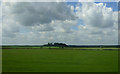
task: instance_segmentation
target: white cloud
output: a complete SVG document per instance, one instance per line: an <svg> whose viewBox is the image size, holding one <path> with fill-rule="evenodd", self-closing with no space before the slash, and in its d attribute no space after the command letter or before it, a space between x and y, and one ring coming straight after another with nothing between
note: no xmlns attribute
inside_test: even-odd
<svg viewBox="0 0 120 74"><path fill-rule="evenodd" d="M97 28L103 28L112 27L114 24L114 19L117 19L114 17L113 16L117 15L113 13L115 12L112 11L112 8L107 8L105 4L104 6L103 3L98 4L92 3L82 3L82 7L80 11L80 12L75 13L80 16L78 17L83 20L85 23L86 24L90 25Z"/></svg>
<svg viewBox="0 0 120 74"><path fill-rule="evenodd" d="M37 5L33 3L29 3L25 4L26 3L21 3L17 5L16 4L9 3L12 4L12 7L8 4L7 5L4 9L4 19L3 30L5 35L3 35L3 43L6 44L42 44L50 42L64 42L68 44L117 44L118 42L118 22L117 24L118 19L115 17L119 16L117 14L117 12L113 12L112 9L107 7L101 3L100 4L90 3L82 3L82 7L77 6L75 9L78 11L75 13L71 12L74 10L73 6L68 7L63 3L52 3L43 3L41 4L37 3ZM79 24L79 20L81 20L85 23L83 24Z"/></svg>

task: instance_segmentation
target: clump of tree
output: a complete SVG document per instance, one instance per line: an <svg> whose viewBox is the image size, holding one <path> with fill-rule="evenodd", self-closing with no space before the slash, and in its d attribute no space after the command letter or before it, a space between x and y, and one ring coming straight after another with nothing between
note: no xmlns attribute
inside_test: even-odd
<svg viewBox="0 0 120 74"><path fill-rule="evenodd" d="M57 47L62 48L66 47L68 46L64 43L54 43L54 46L59 46Z"/></svg>
<svg viewBox="0 0 120 74"><path fill-rule="evenodd" d="M53 45L54 46L61 48L67 47L68 46L64 43L49 43L43 46L49 46L50 49Z"/></svg>

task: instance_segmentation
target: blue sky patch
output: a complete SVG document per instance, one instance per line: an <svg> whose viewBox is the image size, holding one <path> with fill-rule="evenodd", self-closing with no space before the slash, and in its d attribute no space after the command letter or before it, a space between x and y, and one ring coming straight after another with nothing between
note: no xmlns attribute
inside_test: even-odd
<svg viewBox="0 0 120 74"><path fill-rule="evenodd" d="M101 3L106 4L106 7L110 7L114 10L112 11L118 11L118 3L116 2L94 2L97 3Z"/></svg>
<svg viewBox="0 0 120 74"><path fill-rule="evenodd" d="M106 7L110 7L114 10L112 11L118 11L118 2L94 2L97 3L103 3L105 5L106 3ZM75 9L78 4L80 5L78 6L82 6L83 5L79 2L67 2L67 6L68 5L74 6ZM73 11L76 12L76 10Z"/></svg>

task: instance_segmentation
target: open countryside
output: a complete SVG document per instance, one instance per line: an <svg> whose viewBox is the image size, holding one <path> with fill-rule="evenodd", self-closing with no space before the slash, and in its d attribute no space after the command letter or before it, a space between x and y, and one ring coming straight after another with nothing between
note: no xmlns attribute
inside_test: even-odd
<svg viewBox="0 0 120 74"><path fill-rule="evenodd" d="M67 46L63 47L55 46L51 46L45 45L44 47L43 45L41 49L41 46L3 46L3 66L3 72L118 72L118 49L116 46L112 47L100 46L100 47L95 46L93 47L86 47L88 46L77 47L71 46L73 47Z"/></svg>

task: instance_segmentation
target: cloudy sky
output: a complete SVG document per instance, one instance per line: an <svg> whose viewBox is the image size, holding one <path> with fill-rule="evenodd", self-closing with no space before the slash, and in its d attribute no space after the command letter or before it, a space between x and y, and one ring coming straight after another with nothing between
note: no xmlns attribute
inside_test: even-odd
<svg viewBox="0 0 120 74"><path fill-rule="evenodd" d="M100 3L90 2L86 3L88 2L79 3L81 2L5 2L3 3L2 12L3 17L2 15L3 20L2 27L2 42L4 45L13 44L35 45L44 44L50 42L62 42L67 44L78 45L82 45L105 44L118 44L118 8L117 3L113 2Z"/></svg>

